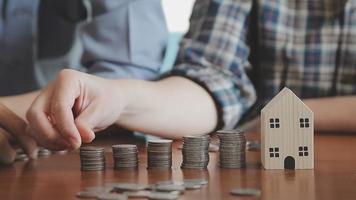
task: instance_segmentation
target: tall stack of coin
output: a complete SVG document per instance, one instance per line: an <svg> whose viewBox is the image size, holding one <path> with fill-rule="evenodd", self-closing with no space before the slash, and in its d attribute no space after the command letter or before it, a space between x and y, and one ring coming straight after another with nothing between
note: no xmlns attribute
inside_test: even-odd
<svg viewBox="0 0 356 200"><path fill-rule="evenodd" d="M136 145L130 144L117 144L119 145L114 145L112 146L113 154L114 165L114 169L137 169L138 167L139 160L138 157L138 150Z"/></svg>
<svg viewBox="0 0 356 200"><path fill-rule="evenodd" d="M221 130L217 132L220 140L219 154L220 162L220 167L225 168L240 168L245 167L246 163L245 155L246 141L244 133L242 131L234 130Z"/></svg>
<svg viewBox="0 0 356 200"><path fill-rule="evenodd" d="M104 170L105 168L105 161L104 148L98 147L81 147L80 150L81 170L84 171Z"/></svg>
<svg viewBox="0 0 356 200"><path fill-rule="evenodd" d="M148 165L148 169L170 169L172 165L172 140L169 140L160 139L156 140L152 140L148 141L147 147Z"/></svg>
<svg viewBox="0 0 356 200"><path fill-rule="evenodd" d="M181 168L192 169L206 169L209 162L209 150L210 136L208 135L202 135L198 136L187 136L183 137L183 147L182 149L183 161L181 165Z"/></svg>

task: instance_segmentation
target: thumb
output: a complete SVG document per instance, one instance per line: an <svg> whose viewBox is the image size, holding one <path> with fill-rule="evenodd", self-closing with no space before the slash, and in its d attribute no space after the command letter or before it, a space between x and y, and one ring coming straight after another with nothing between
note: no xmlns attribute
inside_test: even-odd
<svg viewBox="0 0 356 200"><path fill-rule="evenodd" d="M93 130L97 125L99 120L100 113L98 107L92 104L89 104L79 115L75 120L75 124L79 132L83 142L89 143L90 142L95 138L95 134Z"/></svg>
<svg viewBox="0 0 356 200"><path fill-rule="evenodd" d="M8 138L4 135L5 130L1 129L0 136L0 164L10 164L13 162L14 162L16 156L16 152L12 147L9 142Z"/></svg>

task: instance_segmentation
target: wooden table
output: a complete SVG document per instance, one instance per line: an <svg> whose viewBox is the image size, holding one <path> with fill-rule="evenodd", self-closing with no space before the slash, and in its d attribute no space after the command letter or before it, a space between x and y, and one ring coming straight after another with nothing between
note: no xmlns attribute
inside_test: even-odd
<svg viewBox="0 0 356 200"><path fill-rule="evenodd" d="M146 152L143 144L140 145L140 166L138 171L113 171L112 166L112 156L110 145L114 143L139 142L128 138L114 137L104 138L95 142L93 145L106 146L107 170L100 172L81 172L78 152L73 152L63 155L55 155L28 162L18 162L13 165L0 168L0 199L9 200L25 200L30 199L43 200L48 199L53 200L76 199L75 194L86 187L103 185L112 182L129 182L149 184L165 180L181 180L185 178L206 178L210 183L200 190L188 191L179 199L193 199L197 200L208 199L259 199L255 197L237 197L229 195L230 189L238 187L249 187L261 189L262 193L260 199L299 199L320 199L327 200L356 199L356 136L348 135L315 134L315 170L300 170L296 171L274 170L263 170L260 166L260 152L247 152L248 165L246 169L220 169L217 164L217 153L210 153L211 160L207 171L180 170L181 152L177 148L181 142L175 142L173 150L173 168L169 171L150 171L146 169ZM256 134L248 134L248 138L256 138Z"/></svg>

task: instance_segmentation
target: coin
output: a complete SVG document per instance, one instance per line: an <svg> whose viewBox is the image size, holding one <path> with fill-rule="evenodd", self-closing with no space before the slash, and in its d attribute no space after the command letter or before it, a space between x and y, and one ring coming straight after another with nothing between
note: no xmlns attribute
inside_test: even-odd
<svg viewBox="0 0 356 200"><path fill-rule="evenodd" d="M48 156L52 154L53 153L49 150L43 147L39 147L38 152L38 156L40 157L44 156Z"/></svg>
<svg viewBox="0 0 356 200"><path fill-rule="evenodd" d="M26 154L22 153L17 153L16 158L15 156L15 161L25 161L29 160L29 158Z"/></svg>
<svg viewBox="0 0 356 200"><path fill-rule="evenodd" d="M143 184L129 183L111 183L106 185L106 186L112 187L116 190L123 191L134 191L145 190L148 186Z"/></svg>
<svg viewBox="0 0 356 200"><path fill-rule="evenodd" d="M99 194L96 198L98 200L126 200L128 199L126 195L122 194L112 193L101 193L103 194Z"/></svg>
<svg viewBox="0 0 356 200"><path fill-rule="evenodd" d="M137 169L138 167L139 162L138 153L138 149L136 145L130 144L120 144L116 145L113 145L112 148L113 152L114 168L115 170L126 169Z"/></svg>
<svg viewBox="0 0 356 200"><path fill-rule="evenodd" d="M163 192L168 192L175 191L184 192L185 188L184 185L168 184L159 184L154 187L154 191L155 190Z"/></svg>
<svg viewBox="0 0 356 200"><path fill-rule="evenodd" d="M81 147L80 150L81 170L84 171L91 171L104 170L105 168L105 161L104 148L100 147L93 147L88 146L84 147Z"/></svg>
<svg viewBox="0 0 356 200"><path fill-rule="evenodd" d="M149 140L147 144L147 159L148 157L147 164L147 168L150 169L170 169L172 166L172 140L158 139L154 140Z"/></svg>
<svg viewBox="0 0 356 200"><path fill-rule="evenodd" d="M232 192L229 192L233 195L240 196L259 196L261 195L261 191L257 189L251 188L237 188L230 191Z"/></svg>
<svg viewBox="0 0 356 200"><path fill-rule="evenodd" d="M208 135L198 135L196 136L187 136L183 137L182 153L183 159L181 166L181 168L190 169L207 169L208 164L210 159L209 156L209 152L210 136Z"/></svg>
<svg viewBox="0 0 356 200"><path fill-rule="evenodd" d="M173 200L178 199L179 195L174 194L170 193L160 192L150 192L148 196L148 199L153 200Z"/></svg>
<svg viewBox="0 0 356 200"><path fill-rule="evenodd" d="M93 191L82 191L77 193L76 192L76 197L81 198L95 198L100 194L103 192Z"/></svg>
<svg viewBox="0 0 356 200"><path fill-rule="evenodd" d="M245 167L246 163L245 153L246 145L246 140L243 132L242 131L232 130L221 130L217 132L217 134L220 140L219 153L219 163L221 168L241 168Z"/></svg>

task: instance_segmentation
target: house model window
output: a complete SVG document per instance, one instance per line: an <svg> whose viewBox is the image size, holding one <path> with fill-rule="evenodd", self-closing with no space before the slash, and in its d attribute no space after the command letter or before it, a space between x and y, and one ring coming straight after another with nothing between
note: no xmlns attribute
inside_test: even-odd
<svg viewBox="0 0 356 200"><path fill-rule="evenodd" d="M306 146L300 146L298 150L299 150L299 156L308 156L309 155L308 151L308 147Z"/></svg>
<svg viewBox="0 0 356 200"><path fill-rule="evenodd" d="M301 118L299 119L300 123L300 128L309 128L310 127L309 122L309 118Z"/></svg>
<svg viewBox="0 0 356 200"><path fill-rule="evenodd" d="M270 157L272 158L273 157L279 157L279 148L277 147L273 147L275 148L269 148Z"/></svg>
<svg viewBox="0 0 356 200"><path fill-rule="evenodd" d="M280 128L280 122L279 118L270 118L270 128Z"/></svg>

